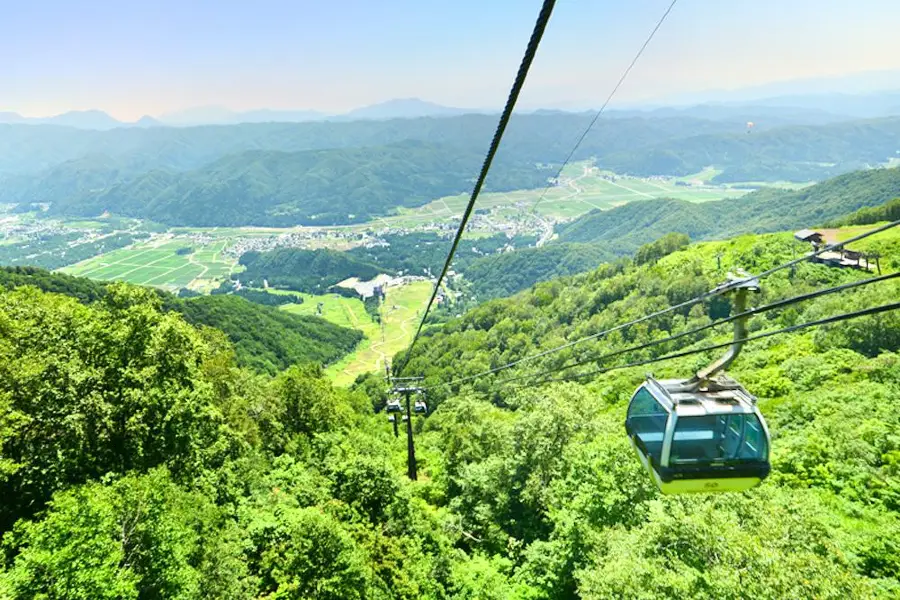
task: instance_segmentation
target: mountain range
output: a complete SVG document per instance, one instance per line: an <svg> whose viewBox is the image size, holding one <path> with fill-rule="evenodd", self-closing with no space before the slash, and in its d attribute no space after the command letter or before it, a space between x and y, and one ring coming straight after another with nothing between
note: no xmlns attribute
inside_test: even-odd
<svg viewBox="0 0 900 600"><path fill-rule="evenodd" d="M426 117L442 117L478 113L489 113L494 111L451 107L415 98L406 98L391 100L354 109L345 113L333 114L312 110L292 110L260 109L245 111L236 111L220 106L204 106L166 113L157 117L146 115L134 122L119 121L101 110L72 111L49 117L26 117L14 112L0 112L0 124L48 124L72 127L82 129L107 130L122 127L155 127L159 126L186 127L208 125L231 125L245 123L295 123L321 121L381 120Z"/></svg>
<svg viewBox="0 0 900 600"><path fill-rule="evenodd" d="M900 114L900 92L896 82L900 80L900 71L880 71L836 77L783 81L731 90L710 90L673 95L651 102L635 104L624 103L606 113L610 116L689 116L706 119L729 119L761 121L761 125L806 124L814 125L861 118L877 118ZM200 106L162 114L157 117L145 116L135 122L122 122L99 110L73 111L50 117L30 118L14 112L0 112L0 123L54 124L85 129L105 130L122 127L229 125L247 123L376 120L458 116L464 114L488 114L498 112L496 108L464 108L447 106L417 98L397 98L361 107L342 113L328 113L316 110L292 109L261 109L237 111L221 106ZM594 110L584 104L579 111L569 106L549 107L554 111L571 113ZM517 110L521 113L542 113L548 108L535 107Z"/></svg>

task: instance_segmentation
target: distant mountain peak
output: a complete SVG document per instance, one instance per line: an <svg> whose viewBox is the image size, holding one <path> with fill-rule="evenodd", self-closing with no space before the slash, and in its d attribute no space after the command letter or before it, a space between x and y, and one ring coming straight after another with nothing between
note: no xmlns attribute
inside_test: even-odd
<svg viewBox="0 0 900 600"><path fill-rule="evenodd" d="M139 127L157 127L165 125L157 119L149 115L144 115L133 124L134 126Z"/></svg>
<svg viewBox="0 0 900 600"><path fill-rule="evenodd" d="M367 119L376 120L402 118L413 118L435 116L450 116L481 112L477 110L445 106L429 101L418 98L397 98L358 108L341 115L342 119L360 120Z"/></svg>
<svg viewBox="0 0 900 600"><path fill-rule="evenodd" d="M92 129L103 130L110 129L121 126L122 123L101 110L91 109L89 110L79 110L71 111L58 115L44 119L39 120L44 123L74 127L84 129Z"/></svg>
<svg viewBox="0 0 900 600"><path fill-rule="evenodd" d="M20 123L25 122L28 120L17 113L8 111L6 112L0 111L0 124L7 123Z"/></svg>

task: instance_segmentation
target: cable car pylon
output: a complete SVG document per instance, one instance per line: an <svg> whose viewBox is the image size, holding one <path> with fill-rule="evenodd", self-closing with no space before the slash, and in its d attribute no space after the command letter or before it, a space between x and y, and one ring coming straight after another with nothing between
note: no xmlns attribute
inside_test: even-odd
<svg viewBox="0 0 900 600"><path fill-rule="evenodd" d="M397 417L399 413L395 407L400 407L398 396L402 395L405 399L405 413L402 417L407 426L407 448L408 478L413 481L417 480L417 469L412 422L413 413L427 413L427 406L423 399L417 399L413 408L412 394L424 394L425 388L420 385L424 377L405 377L403 378L390 378L389 380L392 385L391 392L394 396L388 404L387 410L398 414L392 414L395 437L397 433Z"/></svg>

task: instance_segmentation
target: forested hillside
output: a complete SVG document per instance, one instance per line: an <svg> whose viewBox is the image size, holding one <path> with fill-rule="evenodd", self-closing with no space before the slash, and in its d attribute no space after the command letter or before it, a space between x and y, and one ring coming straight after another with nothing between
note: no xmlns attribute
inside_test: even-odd
<svg viewBox="0 0 900 600"><path fill-rule="evenodd" d="M224 157L252 150L291 152L316 150L383 146L410 140L454 146L466 153L473 151L485 152L496 125L496 116L471 114L454 117L357 121L347 122L268 123L180 128L161 127L145 129L123 128L106 131L94 131L47 125L40 126L0 124L0 177L21 174L33 175L62 163L86 157L97 157L98 162L112 162L123 172L137 175L157 169L184 171L201 168ZM744 121L718 122L689 117L651 119L632 117L600 120L586 138L576 159L587 158L602 150L608 152L631 150L659 141L707 133L743 131ZM592 114L553 113L547 114L514 115L507 130L499 160L545 162L562 160L571 147L571 143L593 118Z"/></svg>
<svg viewBox="0 0 900 600"><path fill-rule="evenodd" d="M631 253L639 246L670 232L686 233L693 239L720 238L747 232L764 232L814 227L864 207L878 206L900 195L900 168L883 168L848 173L800 190L763 189L741 197L703 204L694 204L679 200L661 199L635 202L607 211L593 211L576 220L558 227L560 242L603 242L609 250L618 253Z"/></svg>
<svg viewBox="0 0 900 600"><path fill-rule="evenodd" d="M557 277L585 272L597 268L600 264L616 259L616 254L607 250L596 244L570 244L565 243L524 249L483 257L473 261L464 267L463 272L467 282L471 283L471 290L479 299L487 299L509 296L530 287L536 283Z"/></svg>
<svg viewBox="0 0 900 600"><path fill-rule="evenodd" d="M154 171L133 179L94 189L86 182L73 184L81 193L56 193L58 173L54 172L34 190L28 190L29 201L52 201L51 212L57 215L95 216L108 212L125 216L149 219L170 225L207 226L257 225L264 226L325 225L368 221L373 216L388 214L400 207L419 206L438 197L462 193L470 189L472 176L483 158L483 151L416 141L405 141L388 146L296 152L292 153L254 150L223 158L203 168L186 172ZM533 162L500 161L487 186L496 192L544 185L553 172L548 168L536 168ZM79 173L65 169L61 177L66 181L77 180Z"/></svg>
<svg viewBox="0 0 900 600"><path fill-rule="evenodd" d="M54 126L0 125L0 203L51 203L55 215L97 216L103 212L155 220L170 225L203 226L333 224L360 222L404 206L417 206L446 195L468 191L493 129L491 115L465 115L456 117L334 123L274 123L186 128L116 129L109 131L86 131ZM598 166L622 173L645 175L688 175L714 164L721 172L715 181L819 180L855 169L881 164L896 155L900 121L896 118L773 128L746 135L742 123L682 117L600 119L580 145L572 160L596 159ZM589 115L550 113L514 117L485 189L499 191L541 187L567 153L570 140L564 132L582 132Z"/></svg>
<svg viewBox="0 0 900 600"><path fill-rule="evenodd" d="M402 271L409 274L438 273L446 260L446 254L451 242L450 235L443 236L430 232L414 232L405 234L393 234L381 236L387 246L358 247L351 249L347 253L365 262L377 265L381 268L396 271ZM511 238L504 234L496 234L488 237L468 238L464 237L460 242L453 264L455 269L462 270L485 257L502 251L534 245L538 237L527 235L517 235Z"/></svg>
<svg viewBox="0 0 900 600"><path fill-rule="evenodd" d="M364 337L360 331L339 326L321 318L307 315L298 315L279 310L275 307L261 305L234 295L197 296L180 302L172 308L183 315L185 320L192 324L209 326L223 331L234 346L239 364L261 372L275 373L293 365L309 363L328 365L335 362L352 351Z"/></svg>
<svg viewBox="0 0 900 600"><path fill-rule="evenodd" d="M241 256L239 263L247 268L231 277L246 284L261 287L266 280L270 286L317 294L326 292L332 285L351 277L368 281L380 273L390 274L425 275L439 272L444 263L451 239L431 232L414 232L406 234L391 234L383 236L379 245L361 246L342 252L326 249L310 250L282 248L266 252L248 252ZM517 247L526 247L537 240L534 236L516 236L509 239L504 233L487 237L461 240L453 265L456 270L466 270L483 259ZM573 266L575 262L592 260L591 255L577 256L572 255L561 268L561 273L572 273L565 265Z"/></svg>
<svg viewBox="0 0 900 600"><path fill-rule="evenodd" d="M837 227L853 225L864 225L876 223L883 221L894 221L900 219L900 196L891 201L879 206L863 208L855 212L827 223L828 227Z"/></svg>
<svg viewBox="0 0 900 600"><path fill-rule="evenodd" d="M688 377L714 355L707 354L536 388L529 378L504 386L503 381L683 331L709 322L708 312L728 311L728 303L701 306L569 348L512 370L450 387L441 385L533 354L683 301L722 282L724 270L742 267L757 273L791 258L795 244L788 233L696 245L644 266L605 267L588 274L544 283L514 298L490 302L424 337L407 370L425 375L432 404L441 404L422 435L450 506L460 514L460 526L472 536L471 546L502 556L510 538L523 549L515 554L512 581L536 586L535 597L640 598L693 597L892 597L898 593L899 555L884 544L885 532L897 532L900 473L895 469L900 421L890 407L900 392L900 314L894 313L770 339L747 346L732 371L758 397L773 432L773 476L756 491L734 497L658 498L649 489L621 429L628 396L650 368L659 377ZM897 280L755 317L750 328L756 333L897 300L900 290ZM768 277L754 305L867 276L861 273L807 264ZM719 331L624 355L599 366L645 359L730 338L727 326ZM900 239L895 235L860 245L893 257L890 269L900 269ZM591 362L556 376L571 375L598 367ZM717 271L716 255L722 253L723 271ZM815 546L803 541L809 534L817 539Z"/></svg>
<svg viewBox="0 0 900 600"><path fill-rule="evenodd" d="M239 365L270 374L287 368L292 365L310 363L331 364L353 350L362 339L361 332L339 326L317 317L291 314L235 296L201 296L183 299L157 289L148 289L147 294L155 298L161 311L180 313L190 323L222 330L233 345ZM109 284L30 267L0 267L0 289L9 290L24 286L32 286L42 290L70 296L85 304L91 304L103 300L109 291Z"/></svg>
<svg viewBox="0 0 900 600"><path fill-rule="evenodd" d="M240 264L246 267L244 271L233 276L247 285L262 287L267 282L269 286L316 294L325 293L330 287L350 277L357 277L363 280L370 280L380 273L390 272L373 264L361 261L345 252L330 250L307 250L291 248L282 248L266 252L247 252L240 257Z"/></svg>
<svg viewBox="0 0 900 600"><path fill-rule="evenodd" d="M861 171L846 174L800 190L763 189L740 198L704 203L696 203L666 198L636 201L605 211L592 211L573 221L556 225L557 239L540 248L521 249L501 256L492 256L472 262L463 272L473 291L482 299L507 296L554 277L591 270L601 262L635 254L642 247L671 233L682 233L693 239L719 239L746 232L764 232L820 226L832 218L835 224L872 223L872 219L889 220L893 204L881 206L885 201L900 195L900 168ZM843 217L861 207L872 207L861 209L859 217Z"/></svg>
<svg viewBox="0 0 900 600"><path fill-rule="evenodd" d="M899 413L895 410L900 384L900 317L895 313L777 337L747 347L732 371L759 399L773 433L773 474L749 493L721 496L659 497L629 446L622 427L625 402L646 369L640 367L564 384L503 386L501 380L709 322L703 305L524 365L518 370L450 388L441 384L688 299L722 281L726 267L758 272L793 256L788 233L688 246L638 266L626 262L543 284L514 298L491 302L428 333L418 346L407 372L425 374L432 414L415 422L420 481L404 480L405 441L394 438L382 414L371 413L385 392L378 377L364 378L354 391L334 390L314 368L292 368L272 378L251 376L235 364L225 337L192 328L177 313L160 311L154 293L115 284L93 304L29 288L0 292L0 487L0 527L5 532L0 560L0 595L11 598L60 597L298 598L553 598L894 598L900 591L900 553L891 541L900 535ZM897 299L896 280L753 318L751 329L759 332ZM805 263L767 278L754 305L866 275ZM708 358L700 355L654 366L659 376L687 376ZM896 257L900 246L896 236L871 241L884 255ZM621 361L661 354L674 349L663 344ZM727 341L727 328L703 338ZM720 315L729 305L717 302L711 309Z"/></svg>
<svg viewBox="0 0 900 600"><path fill-rule="evenodd" d="M792 126L748 134L705 134L677 140L657 141L648 146L600 156L598 162L602 167L621 173L641 175L685 175L698 172L708 165L715 165L723 171L713 179L721 183L747 181L801 181L820 180L850 171L884 163L896 155L900 133L900 118L890 117L876 120L847 122L815 126Z"/></svg>

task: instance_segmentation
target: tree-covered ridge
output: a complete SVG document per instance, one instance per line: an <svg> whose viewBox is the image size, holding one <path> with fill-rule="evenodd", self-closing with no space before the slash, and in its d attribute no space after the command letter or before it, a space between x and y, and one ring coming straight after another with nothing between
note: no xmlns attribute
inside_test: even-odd
<svg viewBox="0 0 900 600"><path fill-rule="evenodd" d="M880 206L862 208L853 213L831 221L826 226L833 227L838 227L856 225L863 225L872 224L884 221L894 221L900 219L900 196Z"/></svg>
<svg viewBox="0 0 900 600"><path fill-rule="evenodd" d="M900 168L869 170L846 174L801 190L760 190L744 197L701 204L672 199L658 199L634 202L605 211L592 211L571 222L557 225L558 238L541 248L519 249L511 253L477 260L463 270L473 292L482 300L514 294L538 282L593 269L601 262L635 254L637 262L649 260L663 249L646 245L663 243L661 239L671 233L686 235L693 239L723 238L740 233L806 228L821 225L824 220L842 216L861 206L875 208L861 209L859 218L871 223L873 218L886 221L893 212L890 204L883 208L877 206L900 193ZM852 222L838 218L834 224L848 224ZM642 251L648 253L643 259L637 255Z"/></svg>
<svg viewBox="0 0 900 600"><path fill-rule="evenodd" d="M405 441L395 439L383 415L371 413L385 391L377 378L364 378L355 391L334 390L314 368L293 368L272 378L251 375L235 365L227 340L211 331L191 328L176 313L163 313L148 293L119 285L91 306L31 288L0 292L0 483L3 493L4 541L0 561L0 595L5 597L158 598L533 598L893 598L900 592L900 554L893 541L900 533L900 473L897 469L900 324L895 313L748 345L732 372L758 397L773 432L773 475L756 490L733 496L660 497L632 452L622 429L625 402L645 369L631 369L581 382L504 388L489 380L442 391L437 385L684 300L720 281L726 268L761 270L791 258L793 241L787 233L687 246L672 237L640 266L623 261L590 273L543 283L513 299L493 301L427 334L411 360L409 373L426 373L432 414L415 422L420 481L404 480ZM692 309L537 362L529 369L681 331L728 311L727 302ZM752 319L754 332L896 299L899 285L894 281ZM767 278L755 304L866 275L805 264ZM704 363L702 355L654 366L659 376L685 375ZM899 250L896 237L878 243L885 255ZM726 340L726 330L705 339Z"/></svg>
<svg viewBox="0 0 900 600"><path fill-rule="evenodd" d="M238 262L246 268L243 272L232 276L244 284L262 288L265 282L270 286L315 294L325 293L332 286L350 277L357 277L363 280L370 280L380 273L391 272L373 264L359 260L348 253L326 249L312 250L289 248L281 248L266 252L251 251L243 254Z"/></svg>
<svg viewBox="0 0 900 600"><path fill-rule="evenodd" d="M897 153L896 141L900 133L900 117L890 117L882 119L848 122L814 126L791 126L747 134L704 134L674 140L656 141L646 147L602 155L597 162L602 166L617 172L644 176L655 175L686 175L698 172L708 165L715 165L724 171L713 179L721 183L748 181L801 181L820 180L850 171L884 163Z"/></svg>
<svg viewBox="0 0 900 600"><path fill-rule="evenodd" d="M237 295L198 296L181 302L174 308L190 323L214 327L225 332L235 348L239 364L261 372L275 373L296 364L312 363L327 365L336 362L355 348L363 338L362 332L337 325L321 318L309 315L297 315L249 301Z"/></svg>
<svg viewBox="0 0 900 600"><path fill-rule="evenodd" d="M267 123L179 128L122 128L109 131L90 131L50 125L40 126L0 124L0 178L10 182L16 174L34 176L68 161L85 160L84 167L101 170L115 169L125 177L134 177L154 170L187 171L203 167L223 158L251 150L290 152L384 146L408 140L459 147L465 153L476 151L484 154L496 126L496 116L470 114L456 117L400 119L378 121L287 123ZM658 141L693 136L705 133L738 132L743 130L743 121L723 122L690 117L656 118L630 117L599 120L585 139L575 159L580 160L601 153L636 149ZM574 136L585 129L593 117L592 113L515 114L505 134L503 147L497 159L536 163L562 160L571 148ZM571 140L560 132L571 132Z"/></svg>
<svg viewBox="0 0 900 600"><path fill-rule="evenodd" d="M53 202L51 212L62 215L96 216L105 212L153 220L171 225L210 226L258 225L265 226L321 225L363 222L374 216L388 214L399 207L419 206L438 197L466 192L471 186L471 178L483 158L481 151L418 141L403 141L392 145L293 152L253 150L222 158L212 164L187 172L153 171L139 177L80 194L44 196ZM488 185L498 191L541 186L551 174L551 170L537 168L533 162L500 161Z"/></svg>
<svg viewBox="0 0 900 600"><path fill-rule="evenodd" d="M603 242L609 250L621 254L633 252L638 247L670 232L684 233L695 239L721 238L748 232L758 233L817 226L828 220L843 216L860 208L878 206L900 195L900 168L882 168L848 173L800 190L763 189L742 197L703 204L694 204L679 200L661 199L635 202L606 211L592 211L570 223L557 227L560 242Z"/></svg>
<svg viewBox="0 0 900 600"><path fill-rule="evenodd" d="M184 128L118 129L110 131L86 131L53 126L0 125L0 203L50 202L57 215L97 216L105 211L177 225L202 226L328 224L360 222L404 206L418 206L441 196L469 191L493 129L492 115L464 115L459 117L341 123L276 123ZM746 135L742 123L682 117L658 118L607 118L596 123L573 156L573 160L595 159L600 167L641 175L686 175L713 165L722 170L716 181L798 181L819 180L855 169L881 164L894 155L900 121L896 118L775 128ZM572 146L563 131L583 131L589 115L559 114L518 115L512 122L485 189L506 190L541 187Z"/></svg>
<svg viewBox="0 0 900 600"><path fill-rule="evenodd" d="M504 253L495 254L472 261L462 269L467 282L471 284L471 292L480 300L509 296L528 288L541 281L592 270L616 257L615 253L606 250L597 244L562 243L538 247L526 248Z"/></svg>
<svg viewBox="0 0 900 600"><path fill-rule="evenodd" d="M446 259L447 252L451 243L451 236L428 232L412 232L400 234L389 234L380 237L387 245L360 246L347 251L348 255L353 256L362 261L377 265L383 269L415 275L439 273ZM511 238L504 234L497 234L486 237L470 238L461 238L453 263L454 270L460 271L484 257L503 251L530 246L537 242L537 237L529 235L517 235Z"/></svg>
<svg viewBox="0 0 900 600"><path fill-rule="evenodd" d="M298 363L332 364L353 350L363 337L359 331L339 326L317 317L287 313L272 306L265 306L237 296L201 296L181 298L157 289L147 289L146 293L157 299L163 311L180 313L193 325L216 328L225 333L234 347L238 364L262 372L273 373ZM31 267L0 267L0 289L10 290L24 286L32 286L42 290L72 297L85 304L100 302L106 297L111 284L105 283Z"/></svg>
<svg viewBox="0 0 900 600"><path fill-rule="evenodd" d="M309 250L292 248L282 248L262 253L253 251L243 254L239 260L246 270L231 276L246 285L261 287L265 282L270 286L316 294L324 293L337 283L352 277L369 280L381 273L424 276L437 274L443 266L451 239L432 232L413 232L402 234L389 234L382 237L379 244L356 247L343 252L326 249ZM491 282L476 275L473 292L487 296L509 295L533 284L530 273L538 270L544 278L588 270L612 254L603 254L594 248L574 247L536 254L538 262L529 254L521 255L514 273L508 273L505 277L513 277L515 281ZM481 272L505 256L518 256L514 248L527 248L538 238L522 235L509 238L504 233L491 236L461 240L452 265L457 272ZM222 284L222 291L230 289L230 284Z"/></svg>

